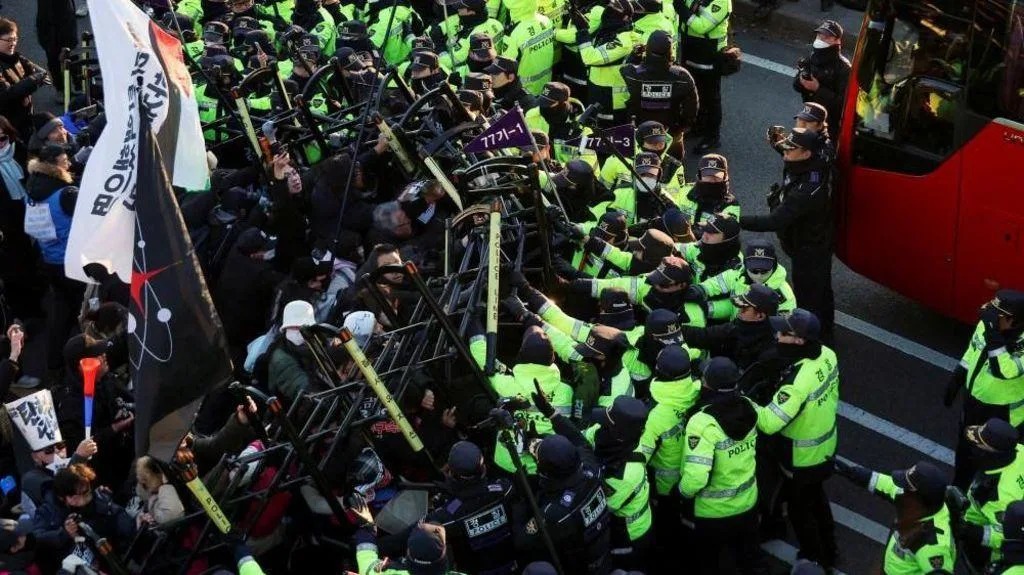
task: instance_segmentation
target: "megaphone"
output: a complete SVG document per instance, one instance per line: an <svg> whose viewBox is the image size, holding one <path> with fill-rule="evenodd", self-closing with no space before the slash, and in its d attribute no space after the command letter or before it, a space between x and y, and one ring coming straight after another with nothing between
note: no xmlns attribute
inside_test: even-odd
<svg viewBox="0 0 1024 575"><path fill-rule="evenodd" d="M101 362L98 358L90 357L79 359L79 365L83 379L84 410L85 432L85 438L91 437L91 433L93 409L93 402L95 390L95 384L97 375Z"/></svg>

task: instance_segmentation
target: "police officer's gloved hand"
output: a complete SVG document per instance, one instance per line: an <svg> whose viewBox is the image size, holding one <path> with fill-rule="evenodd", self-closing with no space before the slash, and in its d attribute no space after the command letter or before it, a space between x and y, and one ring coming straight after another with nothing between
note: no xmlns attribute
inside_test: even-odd
<svg viewBox="0 0 1024 575"><path fill-rule="evenodd" d="M527 311L519 320L521 324L525 327L531 327L535 326L543 329L544 325L543 320L539 316L534 313Z"/></svg>
<svg viewBox="0 0 1024 575"><path fill-rule="evenodd" d="M508 283L511 288L520 289L527 288L530 286L529 282L523 273L518 270L512 270L508 272Z"/></svg>
<svg viewBox="0 0 1024 575"><path fill-rule="evenodd" d="M959 521L956 525L954 534L961 544L972 544L980 547L984 538L984 527L970 523L966 521Z"/></svg>
<svg viewBox="0 0 1024 575"><path fill-rule="evenodd" d="M600 238L591 235L584 244L584 250L592 254L597 254L599 255L603 253L607 245L605 241Z"/></svg>
<svg viewBox="0 0 1024 575"><path fill-rule="evenodd" d="M527 287L519 291L519 296L523 298L529 310L535 313L541 313L542 308L549 302L546 296L538 290L528 285Z"/></svg>
<svg viewBox="0 0 1024 575"><path fill-rule="evenodd" d="M571 293L586 294L588 295L592 293L593 280L589 279L574 279L569 285L569 290Z"/></svg>
<svg viewBox="0 0 1024 575"><path fill-rule="evenodd" d="M684 301L698 303L706 301L707 295L703 287L699 285L690 285L685 291L683 297Z"/></svg>
<svg viewBox="0 0 1024 575"><path fill-rule="evenodd" d="M1006 344L1005 337L999 329L999 322L1000 314L998 309L991 305L986 305L979 315L979 319L984 326L984 335L988 349L990 349L1004 345Z"/></svg>
<svg viewBox="0 0 1024 575"><path fill-rule="evenodd" d="M490 410L488 415L500 429L506 429L511 428L514 424L514 420L511 414L507 410L500 408L494 408Z"/></svg>
<svg viewBox="0 0 1024 575"><path fill-rule="evenodd" d="M553 417L556 413L555 408L554 408L541 388L538 380L534 379L535 390L531 395L534 404L537 408L539 412L549 419Z"/></svg>
<svg viewBox="0 0 1024 575"><path fill-rule="evenodd" d="M853 464L837 457L834 461L834 467L837 473L856 484L866 488L869 484L873 473L871 470L859 465Z"/></svg>
<svg viewBox="0 0 1024 575"><path fill-rule="evenodd" d="M967 374L967 370L961 365L957 365L950 377L945 389L943 400L944 407L951 408L961 388L966 384Z"/></svg>
<svg viewBox="0 0 1024 575"><path fill-rule="evenodd" d="M510 296L500 301L502 306L514 318L519 321L529 313L524 303L517 296Z"/></svg>

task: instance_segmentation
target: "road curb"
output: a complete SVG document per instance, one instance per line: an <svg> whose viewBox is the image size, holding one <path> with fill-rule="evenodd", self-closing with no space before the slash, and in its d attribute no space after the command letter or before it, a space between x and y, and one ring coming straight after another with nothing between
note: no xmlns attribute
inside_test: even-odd
<svg viewBox="0 0 1024 575"><path fill-rule="evenodd" d="M822 20L827 18L839 20L845 29L844 46L855 46L862 13L845 8L837 4L831 11L823 12L816 9L801 10L799 6L787 0L782 0L778 8L763 18L756 17L755 12L759 4L753 0L733 0L733 15L739 27L770 37L789 39L808 39Z"/></svg>

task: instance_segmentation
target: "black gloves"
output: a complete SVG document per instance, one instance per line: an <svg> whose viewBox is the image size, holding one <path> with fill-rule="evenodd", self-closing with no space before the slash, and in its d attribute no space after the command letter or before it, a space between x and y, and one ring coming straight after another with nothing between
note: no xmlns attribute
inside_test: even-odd
<svg viewBox="0 0 1024 575"><path fill-rule="evenodd" d="M513 270L508 272L508 283L511 288L519 289L528 288L530 285L524 274L518 270Z"/></svg>
<svg viewBox="0 0 1024 575"><path fill-rule="evenodd" d="M950 377L945 389L943 400L944 406L948 408L952 406L961 388L966 384L967 374L967 370L961 365L957 365Z"/></svg>
<svg viewBox="0 0 1024 575"><path fill-rule="evenodd" d="M539 412L549 419L551 419L556 413L555 409L547 398L541 388L538 380L534 378L535 390L531 395L533 401Z"/></svg>
<svg viewBox="0 0 1024 575"><path fill-rule="evenodd" d="M685 302L691 302L698 303L706 301L707 295L703 287L699 285L691 285L685 290L683 298Z"/></svg>
<svg viewBox="0 0 1024 575"><path fill-rule="evenodd" d="M517 296L510 296L500 301L502 306L514 318L519 321L527 314L529 313L524 303Z"/></svg>
<svg viewBox="0 0 1024 575"><path fill-rule="evenodd" d="M1006 340L1004 335L999 329L1000 311L990 304L983 307L979 315L979 319L984 326L984 334L987 349L994 349L1002 346L1006 344Z"/></svg>
<svg viewBox="0 0 1024 575"><path fill-rule="evenodd" d="M604 240L591 235L584 244L584 250L587 252L598 255L604 254L603 253L607 244Z"/></svg>
<svg viewBox="0 0 1024 575"><path fill-rule="evenodd" d="M592 291L593 280L589 279L575 279L569 285L569 292L574 293L590 295Z"/></svg>
<svg viewBox="0 0 1024 575"><path fill-rule="evenodd" d="M837 473L856 484L866 488L869 484L873 473L871 470L859 465L851 464L838 458L834 459L834 467Z"/></svg>

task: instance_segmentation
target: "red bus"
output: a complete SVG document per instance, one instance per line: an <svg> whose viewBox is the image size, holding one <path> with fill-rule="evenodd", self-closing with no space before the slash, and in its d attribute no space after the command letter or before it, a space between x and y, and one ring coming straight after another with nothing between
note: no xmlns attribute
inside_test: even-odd
<svg viewBox="0 0 1024 575"><path fill-rule="evenodd" d="M978 308L999 287L1024 288L1024 18L1024 0L871 0L860 32L840 135L838 164L843 176L836 196L838 256L855 271L943 313L973 323Z"/></svg>

